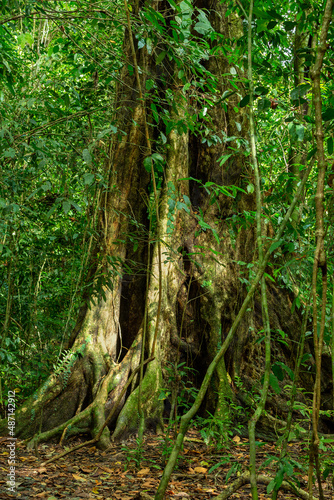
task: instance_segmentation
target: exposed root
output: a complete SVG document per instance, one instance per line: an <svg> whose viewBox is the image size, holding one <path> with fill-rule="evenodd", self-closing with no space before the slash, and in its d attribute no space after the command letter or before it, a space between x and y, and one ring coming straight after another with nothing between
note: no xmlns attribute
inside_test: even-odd
<svg viewBox="0 0 334 500"><path fill-rule="evenodd" d="M224 492L217 496L215 500L225 500L228 498L245 484L250 483L250 472L245 472L237 479L224 490ZM298 497L304 500L318 500L314 497L309 498L309 493L291 484L284 480L279 488L283 490L294 494ZM259 475L257 477L257 482L259 483L267 485L275 478L271 476Z"/></svg>
<svg viewBox="0 0 334 500"><path fill-rule="evenodd" d="M108 424L112 419L113 416L117 409L120 402L124 396L128 387L139 370L138 366L132 373L127 382L123 387L118 399L115 403L113 407L108 416L99 430L97 434L93 439L80 444L62 453L43 463L44 466L59 459L75 451L84 447L93 445L99 441L104 431ZM146 364L150 362L155 358L149 358L143 363ZM107 446L103 447L107 449ZM68 423L65 424L67 427Z"/></svg>

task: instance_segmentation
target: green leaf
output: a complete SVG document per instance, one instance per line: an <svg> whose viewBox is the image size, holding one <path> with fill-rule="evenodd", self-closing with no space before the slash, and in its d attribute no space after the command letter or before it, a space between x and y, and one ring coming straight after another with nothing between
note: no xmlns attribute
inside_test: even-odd
<svg viewBox="0 0 334 500"><path fill-rule="evenodd" d="M291 100L297 100L307 94L311 88L312 87L308 84L301 84L291 91L291 92L290 96Z"/></svg>
<svg viewBox="0 0 334 500"><path fill-rule="evenodd" d="M272 281L275 282L275 280L272 276L267 273L264 273L264 277L266 277Z"/></svg>
<svg viewBox="0 0 334 500"><path fill-rule="evenodd" d="M296 133L298 141L302 142L304 138L304 135L305 129L303 125L297 124L296 127Z"/></svg>
<svg viewBox="0 0 334 500"><path fill-rule="evenodd" d="M64 213L67 214L71 208L71 203L67 200L66 200L62 202L62 205Z"/></svg>
<svg viewBox="0 0 334 500"><path fill-rule="evenodd" d="M306 122L311 124L315 124L315 122L314 118L311 117L307 115L304 118L304 119Z"/></svg>
<svg viewBox="0 0 334 500"><path fill-rule="evenodd" d="M94 174L90 173L85 173L83 176L84 184L87 185L91 185L93 182L95 177Z"/></svg>
<svg viewBox="0 0 334 500"><path fill-rule="evenodd" d="M51 183L48 181L44 183L41 187L41 189L45 192L51 189L52 187Z"/></svg>
<svg viewBox="0 0 334 500"><path fill-rule="evenodd" d="M151 103L151 108L154 119L157 122L155 123L159 123L159 113L158 113L156 105L153 103Z"/></svg>
<svg viewBox="0 0 334 500"><path fill-rule="evenodd" d="M47 213L46 215L47 219L50 218L53 213L56 209L57 208L57 204L55 203L50 209Z"/></svg>
<svg viewBox="0 0 334 500"><path fill-rule="evenodd" d="M280 240L272 244L269 250L270 252L271 253L279 247L283 242L283 241L281 238Z"/></svg>
<svg viewBox="0 0 334 500"><path fill-rule="evenodd" d="M317 149L316 147L312 149L311 149L308 154L307 156L307 160L309 160L317 153Z"/></svg>
<svg viewBox="0 0 334 500"><path fill-rule="evenodd" d="M275 479L273 479L267 486L267 494L270 494L273 490L275 486Z"/></svg>
<svg viewBox="0 0 334 500"><path fill-rule="evenodd" d="M90 153L88 149L84 149L82 153L83 157L83 159L89 166L92 162L92 158Z"/></svg>
<svg viewBox="0 0 334 500"><path fill-rule="evenodd" d="M189 208L185 203L178 201L176 204L176 208L179 210L183 209L188 213L190 213L190 209Z"/></svg>
<svg viewBox="0 0 334 500"><path fill-rule="evenodd" d="M265 111L269 109L270 109L271 103L269 99L263 98L265 99L259 99L258 104L258 111Z"/></svg>
<svg viewBox="0 0 334 500"><path fill-rule="evenodd" d="M275 363L275 364L272 365L272 370L275 376L276 376L279 381L283 381L284 377L284 373L282 369L279 365Z"/></svg>
<svg viewBox="0 0 334 500"><path fill-rule="evenodd" d="M284 18L276 11L278 10L270 9L272 10L268 10L267 13L269 16L280 21L284 21Z"/></svg>
<svg viewBox="0 0 334 500"><path fill-rule="evenodd" d="M11 148L10 148L4 152L4 157L9 158L14 158L16 154L15 149Z"/></svg>
<svg viewBox="0 0 334 500"><path fill-rule="evenodd" d="M291 21L286 21L283 23L284 25L285 30L290 31L295 28L296 24L295 22Z"/></svg>
<svg viewBox="0 0 334 500"><path fill-rule="evenodd" d="M206 229L210 229L210 230L212 229L211 226L202 220L199 220L198 222L201 228L205 231Z"/></svg>
<svg viewBox="0 0 334 500"><path fill-rule="evenodd" d="M151 156L145 158L143 163L144 167L147 172L151 172L152 159Z"/></svg>
<svg viewBox="0 0 334 500"><path fill-rule="evenodd" d="M167 53L167 51L163 51L157 56L156 61L156 63L157 65L161 63L165 57Z"/></svg>
<svg viewBox="0 0 334 500"><path fill-rule="evenodd" d="M270 373L269 379L269 383L272 388L276 394L280 394L281 390L280 386L279 386L277 377L274 374Z"/></svg>
<svg viewBox="0 0 334 500"><path fill-rule="evenodd" d="M274 28L278 24L277 21L272 20L272 21L269 22L267 26L267 29L270 30Z"/></svg>
<svg viewBox="0 0 334 500"><path fill-rule="evenodd" d="M288 374L292 381L293 379L294 381L294 373L292 369L282 362L278 361L274 363L272 367L272 370L279 380L282 381L284 377L284 375L283 371L284 371ZM277 370L279 374L280 372L282 378L279 377L275 370Z"/></svg>
<svg viewBox="0 0 334 500"><path fill-rule="evenodd" d="M254 91L255 96L263 95L267 95L269 91L269 88L263 86L259 86L255 88Z"/></svg>
<svg viewBox="0 0 334 500"><path fill-rule="evenodd" d="M324 121L328 121L333 119L334 117L334 108L329 108L322 114L322 118Z"/></svg>
<svg viewBox="0 0 334 500"><path fill-rule="evenodd" d="M71 201L71 205L75 208L77 212L81 213L82 211L82 210L81 206L76 203L77 202Z"/></svg>
<svg viewBox="0 0 334 500"><path fill-rule="evenodd" d="M152 159L155 161L163 162L164 160L164 158L158 153L153 153L152 155Z"/></svg>
<svg viewBox="0 0 334 500"><path fill-rule="evenodd" d="M183 195L183 198L185 203L189 208L191 204L189 197L185 195Z"/></svg>
<svg viewBox="0 0 334 500"><path fill-rule="evenodd" d="M198 22L195 24L194 29L199 33L202 35L206 35L214 31L204 11L200 10L199 11L199 15L197 16Z"/></svg>
<svg viewBox="0 0 334 500"><path fill-rule="evenodd" d="M146 80L146 85L145 83L146 89L147 90L149 90L154 87L155 83L153 79L150 79Z"/></svg>
<svg viewBox="0 0 334 500"><path fill-rule="evenodd" d="M239 106L240 108L244 107L249 104L250 98L250 97L251 96L247 95L240 101Z"/></svg>
<svg viewBox="0 0 334 500"><path fill-rule="evenodd" d="M66 93L64 96L64 102L66 107L68 108L70 105L70 99L68 94Z"/></svg>
<svg viewBox="0 0 334 500"><path fill-rule="evenodd" d="M33 38L31 34L29 33L23 33L17 37L17 40L22 49L24 49L25 45L28 44L32 47L33 43Z"/></svg>
<svg viewBox="0 0 334 500"><path fill-rule="evenodd" d="M220 166L221 166L233 155L231 154L227 154L229 155L224 155L220 157L218 161L219 161Z"/></svg>

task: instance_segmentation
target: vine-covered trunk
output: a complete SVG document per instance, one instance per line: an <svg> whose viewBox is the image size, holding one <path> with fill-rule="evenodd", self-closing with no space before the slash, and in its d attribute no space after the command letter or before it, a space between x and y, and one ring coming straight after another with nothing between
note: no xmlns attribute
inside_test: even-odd
<svg viewBox="0 0 334 500"><path fill-rule="evenodd" d="M256 261L254 222L255 198L246 188L252 180L252 172L247 159L248 116L238 107L239 95L231 90L230 80L236 71L219 49L219 38L210 42L214 56L200 61L201 70L215 80L217 90L212 91L209 81L185 85L177 51L162 59L160 43L154 51L134 38L142 89L147 89L145 100L139 99L133 59L129 41L133 34L126 30L124 37L125 63L118 82L112 144L106 164L109 182L100 207L100 235L94 255L95 281L101 283L100 294L82 309L65 361L21 408L17 417L17 437L31 437L37 435L34 442L86 431L95 437L111 410L116 410L112 420L101 436L100 447L108 447L111 428L114 440L138 428L138 376L134 378L124 396L119 397L130 376L139 366L144 324L145 304L147 300L147 331L145 349L146 359L152 354L159 297L161 292L160 319L153 359L144 369L141 403L147 424L162 425L163 399L167 391L172 392L176 382L170 380L170 367L181 363L197 372L191 383L199 385L207 368L222 344L244 298L253 266ZM247 389L261 380L265 347L258 340L257 329L261 329L261 310L259 298L255 296L252 306L246 314L225 356L218 366L203 407L224 419L228 411L225 398L236 398L235 380L241 376L243 386L238 396L247 403ZM298 316L291 316L291 299L273 283L268 283L268 298L272 330L285 332L289 342L273 344L273 356L291 366L291 345L298 337L300 322ZM215 1L205 5L212 28L220 35L230 40L231 52L242 33L241 21L235 16L225 17L225 7ZM159 221L157 225L150 176L143 163L148 153L143 124L146 119L149 125L153 153L158 153L155 169L159 199ZM164 29L171 30L171 19L176 14L167 2L153 1L149 9L165 19ZM142 4L135 0L131 13L137 24ZM158 264L158 239L160 243L162 269ZM150 274L147 288L145 275L146 268ZM159 98L162 103L159 110L154 100ZM275 406L278 400L272 399L268 404ZM111 282L108 287L103 275Z"/></svg>

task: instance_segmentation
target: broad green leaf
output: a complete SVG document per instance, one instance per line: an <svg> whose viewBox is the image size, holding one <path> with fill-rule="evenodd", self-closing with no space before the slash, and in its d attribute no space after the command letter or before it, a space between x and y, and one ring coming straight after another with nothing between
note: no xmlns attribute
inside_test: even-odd
<svg viewBox="0 0 334 500"><path fill-rule="evenodd" d="M95 177L94 174L90 173L85 173L83 176L84 184L87 185L91 185L93 182Z"/></svg>
<svg viewBox="0 0 334 500"><path fill-rule="evenodd" d="M302 142L304 138L304 135L305 129L303 125L297 124L296 127L296 133L298 140L298 141Z"/></svg>
<svg viewBox="0 0 334 500"><path fill-rule="evenodd" d="M309 84L301 84L291 91L291 92L290 96L291 100L297 100L302 97L310 91L311 87Z"/></svg>
<svg viewBox="0 0 334 500"><path fill-rule="evenodd" d="M251 96L247 95L240 101L239 106L240 108L244 107L249 104L250 98L250 97Z"/></svg>
<svg viewBox="0 0 334 500"><path fill-rule="evenodd" d="M150 156L145 158L143 163L144 167L147 172L151 172L152 164L152 158Z"/></svg>
<svg viewBox="0 0 334 500"><path fill-rule="evenodd" d="M275 486L275 479L274 479L272 480L271 480L269 484L267 486L267 494L270 494L273 490Z"/></svg>
<svg viewBox="0 0 334 500"><path fill-rule="evenodd" d="M270 109L271 103L269 99L263 98L264 99L260 98L258 102L258 111L265 111L269 109Z"/></svg>
<svg viewBox="0 0 334 500"><path fill-rule="evenodd" d="M4 157L9 158L14 158L16 154L15 150L12 148L7 149L4 153Z"/></svg>
<svg viewBox="0 0 334 500"><path fill-rule="evenodd" d="M278 241L272 244L269 251L271 252L269 253L271 253L279 247L280 247L283 242L282 238L281 240Z"/></svg>
<svg viewBox="0 0 334 500"><path fill-rule="evenodd" d="M83 156L84 161L89 165L92 163L92 158L90 153L88 149L84 149L82 154Z"/></svg>
<svg viewBox="0 0 334 500"><path fill-rule="evenodd" d="M274 374L277 378L279 381L283 381L284 377L284 374L282 368L276 363L272 365L272 370Z"/></svg>
<svg viewBox="0 0 334 500"><path fill-rule="evenodd" d="M198 22L195 24L194 29L199 33L202 35L206 35L214 31L204 11L200 10L198 17L197 15Z"/></svg>
<svg viewBox="0 0 334 500"><path fill-rule="evenodd" d="M281 390L280 386L279 386L277 377L274 374L270 373L269 379L269 383L272 388L276 394L280 394Z"/></svg>
<svg viewBox="0 0 334 500"><path fill-rule="evenodd" d="M71 208L71 203L67 200L66 200L62 202L62 205L64 213L67 214Z"/></svg>
<svg viewBox="0 0 334 500"><path fill-rule="evenodd" d="M82 210L81 206L76 203L77 202L71 201L71 205L75 208L77 212L81 213L82 211Z"/></svg>
<svg viewBox="0 0 334 500"><path fill-rule="evenodd" d="M276 23L278 22L273 20L269 22L267 26L267 29L270 30L277 26L278 23Z"/></svg>
<svg viewBox="0 0 334 500"><path fill-rule="evenodd" d="M267 95L269 91L269 88L263 86L259 86L255 88L254 91L255 96L263 95Z"/></svg>
<svg viewBox="0 0 334 500"><path fill-rule="evenodd" d="M190 206L191 204L189 197L187 195L183 195L183 197L184 201L187 206Z"/></svg>
<svg viewBox="0 0 334 500"><path fill-rule="evenodd" d="M157 56L156 61L156 63L157 65L161 63L165 57L167 53L167 51L163 51Z"/></svg>
<svg viewBox="0 0 334 500"><path fill-rule="evenodd" d="M33 38L31 34L29 33L23 33L17 37L17 40L22 49L24 49L25 45L28 44L31 46L33 45Z"/></svg>
<svg viewBox="0 0 334 500"><path fill-rule="evenodd" d="M162 141L162 144L166 144L167 142L167 138L163 132L160 132L160 136Z"/></svg>
<svg viewBox="0 0 334 500"><path fill-rule="evenodd" d="M44 183L41 187L44 192L45 192L51 189L52 187L51 183L48 181Z"/></svg>
<svg viewBox="0 0 334 500"><path fill-rule="evenodd" d="M190 209L189 208L185 203L178 201L176 205L176 208L179 210L183 209L188 213L190 213Z"/></svg>
<svg viewBox="0 0 334 500"><path fill-rule="evenodd" d="M284 17L283 16L279 14L277 10L271 9L272 10L268 10L267 13L269 16L280 21L284 21Z"/></svg>

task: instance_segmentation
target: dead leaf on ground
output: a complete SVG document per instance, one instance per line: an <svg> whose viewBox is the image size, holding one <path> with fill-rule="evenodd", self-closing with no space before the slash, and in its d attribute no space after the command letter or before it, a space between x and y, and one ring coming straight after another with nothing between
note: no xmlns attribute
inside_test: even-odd
<svg viewBox="0 0 334 500"><path fill-rule="evenodd" d="M146 476L150 473L150 469L149 468L145 468L140 470L137 472L137 477L142 477Z"/></svg>
<svg viewBox="0 0 334 500"><path fill-rule="evenodd" d="M203 467L195 467L194 470L195 473L206 473L208 469Z"/></svg>

